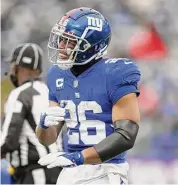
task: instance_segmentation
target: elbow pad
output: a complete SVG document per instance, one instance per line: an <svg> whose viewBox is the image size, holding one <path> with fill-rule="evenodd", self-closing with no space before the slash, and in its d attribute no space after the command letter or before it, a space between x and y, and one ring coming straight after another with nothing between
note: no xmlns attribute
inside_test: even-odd
<svg viewBox="0 0 178 185"><path fill-rule="evenodd" d="M111 159L120 154L132 148L134 145L139 128L139 125L136 123L132 121L128 120L118 120L114 122L114 133L113 133L107 137L102 141L94 146L97 152L100 157L101 161L104 162Z"/></svg>

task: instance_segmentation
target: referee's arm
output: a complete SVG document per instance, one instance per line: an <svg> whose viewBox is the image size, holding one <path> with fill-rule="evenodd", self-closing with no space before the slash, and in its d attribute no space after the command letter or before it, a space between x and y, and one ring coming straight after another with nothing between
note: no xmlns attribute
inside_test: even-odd
<svg viewBox="0 0 178 185"><path fill-rule="evenodd" d="M12 152L16 150L18 148L19 144L19 138L22 128L27 112L25 107L22 102L13 96L13 93L11 93L8 99L5 113L5 117L2 128L1 147L1 158L4 158L8 152Z"/></svg>

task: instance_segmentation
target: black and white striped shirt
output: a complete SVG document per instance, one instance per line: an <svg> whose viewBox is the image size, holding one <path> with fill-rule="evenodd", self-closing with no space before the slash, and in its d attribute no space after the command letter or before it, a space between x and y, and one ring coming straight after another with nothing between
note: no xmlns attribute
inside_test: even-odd
<svg viewBox="0 0 178 185"><path fill-rule="evenodd" d="M5 119L2 127L1 150L1 155L6 155L7 153L11 165L16 168L18 167L25 166L31 164L36 164L40 157L44 156L50 152L58 152L58 147L56 143L46 147L40 144L36 136L35 131L36 126L39 122L41 113L48 105L48 91L47 87L44 83L39 80L35 80L33 81L27 81L17 88L12 91L9 96L5 108Z"/></svg>

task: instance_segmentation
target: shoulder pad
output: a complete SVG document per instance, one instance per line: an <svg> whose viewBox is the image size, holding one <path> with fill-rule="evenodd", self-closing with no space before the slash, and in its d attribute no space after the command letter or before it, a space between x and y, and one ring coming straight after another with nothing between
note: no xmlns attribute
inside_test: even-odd
<svg viewBox="0 0 178 185"><path fill-rule="evenodd" d="M129 71L139 71L140 74L140 71L136 63L130 59L126 58L112 58L105 61L106 66L107 64L106 68L106 72L111 75L111 74L115 74L116 72L120 74L120 75L128 72Z"/></svg>
<svg viewBox="0 0 178 185"><path fill-rule="evenodd" d="M57 70L59 69L57 69L58 67L54 65L55 66L51 66L48 70L47 75L51 75L52 74Z"/></svg>

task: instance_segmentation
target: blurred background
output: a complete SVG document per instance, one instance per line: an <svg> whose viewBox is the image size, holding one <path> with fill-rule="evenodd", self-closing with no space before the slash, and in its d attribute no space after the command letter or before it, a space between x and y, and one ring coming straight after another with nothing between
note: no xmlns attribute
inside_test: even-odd
<svg viewBox="0 0 178 185"><path fill-rule="evenodd" d="M178 91L178 6L178 0L117 0L1 0L1 121L3 118L3 109L4 103L10 91L13 87L8 78L7 73L9 70L7 59L16 45L23 42L34 42L40 45L45 53L44 71L42 75L44 79L49 65L47 57L47 44L50 31L52 27L67 10L83 6L91 7L99 11L110 21L112 28L112 40L109 48L108 55L114 57L129 57L136 61L140 67L142 72L142 80L140 84L140 89L141 93L139 100L141 115L141 122L140 131L134 148L128 154L128 159L130 166L130 183L146 183L153 184L157 183L170 184L178 184L178 99L177 95Z"/></svg>

